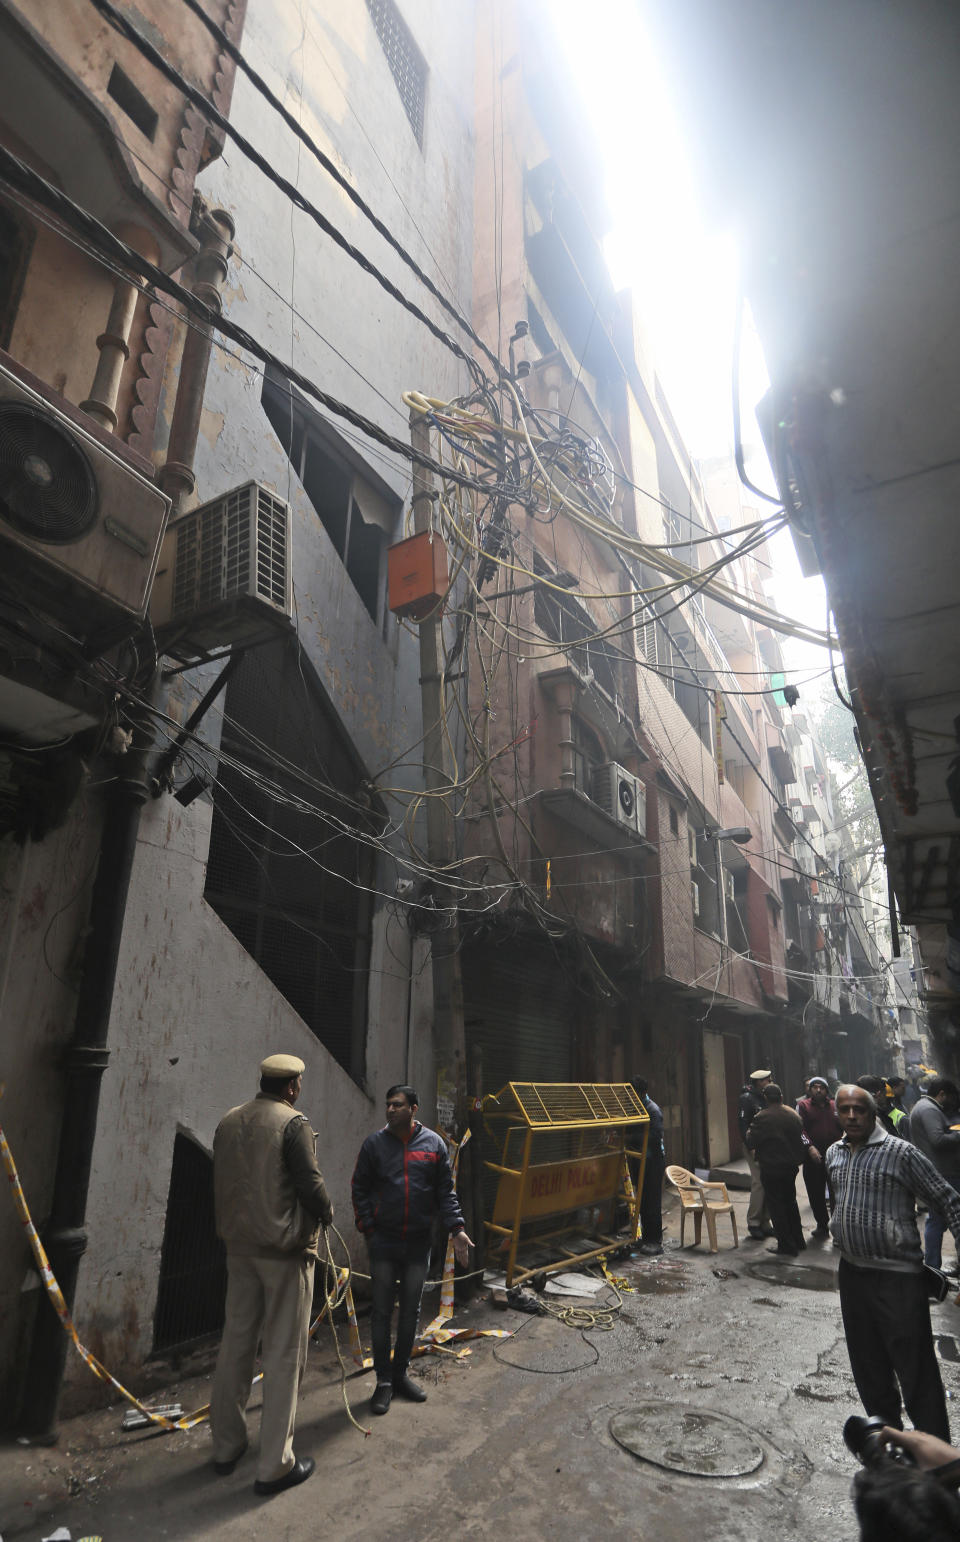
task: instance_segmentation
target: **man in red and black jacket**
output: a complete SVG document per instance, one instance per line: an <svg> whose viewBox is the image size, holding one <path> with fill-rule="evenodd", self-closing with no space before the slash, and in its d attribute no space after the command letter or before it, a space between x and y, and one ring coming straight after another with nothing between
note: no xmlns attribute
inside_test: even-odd
<svg viewBox="0 0 960 1542"><path fill-rule="evenodd" d="M427 1392L407 1375L407 1368L417 1330L420 1302L428 1264L433 1223L437 1213L453 1238L455 1257L462 1268L468 1263L471 1239L467 1236L445 1140L416 1121L418 1095L411 1086L398 1084L387 1090L385 1127L368 1136L361 1147L352 1180L352 1196L357 1228L367 1239L372 1281L371 1328L376 1386L370 1405L372 1413L387 1413L393 1393L421 1403ZM399 1297L397 1332L392 1364L390 1339L393 1308Z"/></svg>

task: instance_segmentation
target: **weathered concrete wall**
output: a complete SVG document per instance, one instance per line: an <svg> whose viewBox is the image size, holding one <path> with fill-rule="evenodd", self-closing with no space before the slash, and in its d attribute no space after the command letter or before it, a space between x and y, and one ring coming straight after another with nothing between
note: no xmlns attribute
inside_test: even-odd
<svg viewBox="0 0 960 1542"><path fill-rule="evenodd" d="M166 794L146 810L126 922L88 1215L91 1242L81 1273L78 1314L90 1341L112 1367L135 1367L151 1349L159 1262L175 1135L181 1129L208 1150L222 1112L256 1092L258 1060L278 1048L302 1055L307 1067L301 1106L319 1133L319 1156L345 1237L354 1239L348 1181L361 1139L380 1122L383 1092L391 1081L413 1078L421 1086L424 1117L434 1104L430 958L392 902L397 869L386 855L378 861L370 963L365 1085L359 1086L343 1071L202 898L211 813L204 800L185 809ZM460 297L469 296L472 139L467 117L472 91L472 7L418 3L403 8L430 68L423 153L418 148L363 0L337 5L317 2L304 8L288 2L252 8L243 50L413 254ZM400 392L408 386L451 397L466 385L457 361L233 150L203 178L204 197L237 219L236 253L224 295L224 310L286 361L405 441L410 434ZM392 821L415 777L420 721L417 640L390 616L383 631L372 621L261 407L261 377L235 351L214 348L197 455L197 502L257 478L292 503L295 615L300 645L317 674L340 726L371 781L380 775ZM250 87L239 84L232 115L245 134L404 290L433 315L430 298ZM410 489L409 466L346 428L349 444L402 501ZM202 724L202 737L216 745L219 708Z"/></svg>
<svg viewBox="0 0 960 1542"><path fill-rule="evenodd" d="M155 1297L175 1135L181 1129L210 1152L215 1127L225 1110L256 1093L260 1058L279 1049L301 1055L307 1064L301 1106L319 1133L318 1156L335 1201L337 1225L350 1237L349 1179L360 1138L377 1117L371 1102L322 1046L202 898L204 859L209 835L210 809L200 801L184 811L170 798L151 806L143 821L138 862L128 906L111 1029L111 1062L104 1078L88 1213L90 1243L82 1271L76 1311L88 1343L113 1369L134 1367L151 1349ZM406 1024L397 1012L390 1039L377 1039L378 1059L400 1063ZM407 979L396 977L395 1007L402 1001ZM74 1383L87 1375L81 1365L70 1366ZM384 989L371 993L382 1009Z"/></svg>
<svg viewBox="0 0 960 1542"><path fill-rule="evenodd" d="M78 957L96 861L99 830L99 798L95 792L83 795L70 822L38 844L16 845L9 838L0 845L0 1078L3 1089L0 1116L35 1222L40 1226L47 1213L51 1198L62 1111L61 1057L73 1026ZM22 1368L21 1353L40 1293L27 1238L6 1192L0 1202L0 1409L12 1409Z"/></svg>

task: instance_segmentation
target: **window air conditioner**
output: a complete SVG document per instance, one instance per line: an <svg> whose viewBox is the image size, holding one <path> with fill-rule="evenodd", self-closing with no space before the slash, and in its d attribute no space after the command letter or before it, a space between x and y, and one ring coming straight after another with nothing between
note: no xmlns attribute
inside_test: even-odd
<svg viewBox="0 0 960 1542"><path fill-rule="evenodd" d="M591 781L591 795L594 802L619 823L636 832L644 834L646 827L645 787L638 779L618 764L611 762L594 768Z"/></svg>
<svg viewBox="0 0 960 1542"><path fill-rule="evenodd" d="M170 503L119 440L114 449L76 420L64 403L63 410L15 372L0 363L0 542L5 576L22 585L24 600L86 640L101 635L113 642L135 630L147 608Z"/></svg>
<svg viewBox="0 0 960 1542"><path fill-rule="evenodd" d="M724 891L727 902L733 903L735 899L735 892L734 877L732 873L728 872L724 872Z"/></svg>
<svg viewBox="0 0 960 1542"><path fill-rule="evenodd" d="M230 646L247 646L270 639L290 620L292 609L291 560L291 518L289 505L259 483L251 482L203 504L171 524L164 540L151 617L163 650L189 654Z"/></svg>

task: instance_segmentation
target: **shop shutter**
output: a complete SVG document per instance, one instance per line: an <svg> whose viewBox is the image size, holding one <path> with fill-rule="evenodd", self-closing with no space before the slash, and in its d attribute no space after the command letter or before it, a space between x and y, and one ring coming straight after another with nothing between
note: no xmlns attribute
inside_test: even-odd
<svg viewBox="0 0 960 1542"><path fill-rule="evenodd" d="M467 1049L467 1077L469 1094L476 1095L473 1079L474 1057L478 1049L482 1058L482 1093L495 1093L509 1081L567 1082L573 1078L574 1046L572 1001L573 987L555 954L537 943L517 940L466 945L462 957Z"/></svg>

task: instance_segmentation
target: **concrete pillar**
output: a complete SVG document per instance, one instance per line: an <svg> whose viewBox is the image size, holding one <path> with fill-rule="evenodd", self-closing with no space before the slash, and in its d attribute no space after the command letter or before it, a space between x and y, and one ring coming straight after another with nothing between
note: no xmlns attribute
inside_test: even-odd
<svg viewBox="0 0 960 1542"><path fill-rule="evenodd" d="M213 337L211 329L204 324L195 324L187 329L181 361L178 386L169 439L167 459L160 473L160 485L173 501L175 516L185 498L191 496L195 486L194 461ZM227 278L235 227L231 216L221 208L205 213L200 234L201 245L193 265L192 292L218 316L222 310L221 289Z"/></svg>
<svg viewBox="0 0 960 1542"><path fill-rule="evenodd" d="M115 280L112 301L105 330L97 338L99 357L89 397L80 404L82 409L108 431L115 432L118 423L117 406L123 369L129 355L129 341L139 295L138 287L119 275ZM142 256L155 264L159 258L159 248L151 234L139 227L121 224L114 227L114 233Z"/></svg>

